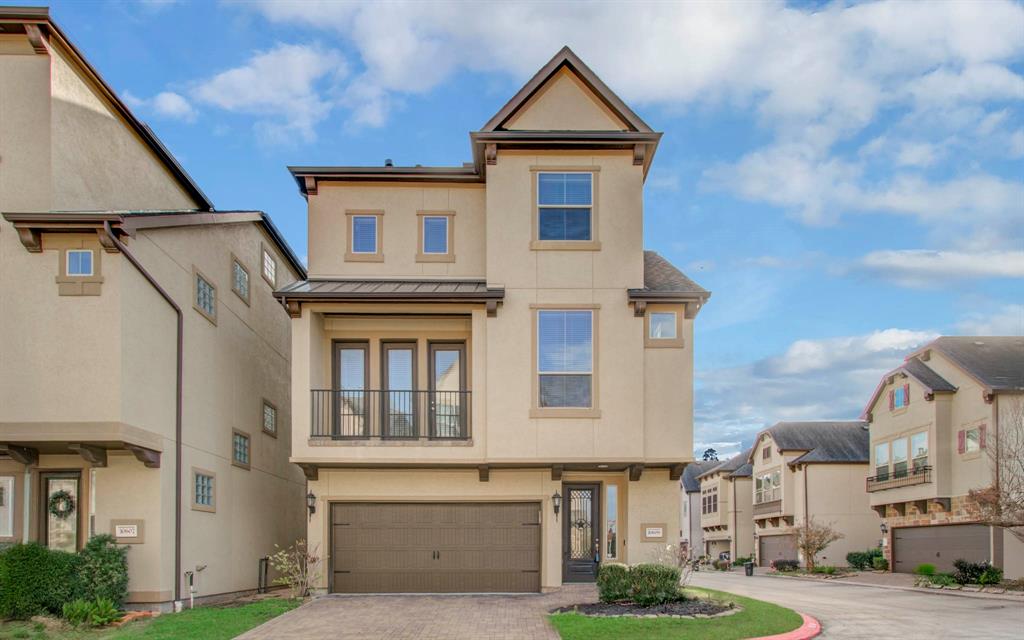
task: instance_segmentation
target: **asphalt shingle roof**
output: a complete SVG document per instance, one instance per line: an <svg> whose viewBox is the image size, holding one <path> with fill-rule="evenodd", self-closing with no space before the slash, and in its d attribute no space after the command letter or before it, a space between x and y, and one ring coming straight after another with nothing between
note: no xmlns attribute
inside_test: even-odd
<svg viewBox="0 0 1024 640"><path fill-rule="evenodd" d="M1024 391L1024 337L957 337L945 336L935 340L929 347L938 350L993 391Z"/></svg>
<svg viewBox="0 0 1024 640"><path fill-rule="evenodd" d="M644 250L644 291L654 293L683 293L709 296L709 292L684 274L677 268L657 253L649 250Z"/></svg>
<svg viewBox="0 0 1024 640"><path fill-rule="evenodd" d="M923 362L916 358L911 358L906 360L901 369L916 379L922 384L934 392L956 392L956 387L950 383Z"/></svg>
<svg viewBox="0 0 1024 640"><path fill-rule="evenodd" d="M866 421L821 421L819 422L780 422L766 430L772 437L780 450L803 450L808 452L792 462L841 462L860 463L869 461L869 434Z"/></svg>
<svg viewBox="0 0 1024 640"><path fill-rule="evenodd" d="M703 473L702 476L707 476L715 473L724 472L728 472L731 477L739 477L750 476L752 473L752 465L747 462L752 451L748 449L720 463Z"/></svg>
<svg viewBox="0 0 1024 640"><path fill-rule="evenodd" d="M722 463L719 461L700 461L688 464L685 468L682 477L682 482L684 489L687 493L700 492L700 487L699 476Z"/></svg>

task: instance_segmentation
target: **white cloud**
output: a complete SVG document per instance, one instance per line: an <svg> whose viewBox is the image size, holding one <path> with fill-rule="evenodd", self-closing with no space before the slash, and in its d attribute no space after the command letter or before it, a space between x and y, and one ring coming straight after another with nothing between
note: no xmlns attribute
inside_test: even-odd
<svg viewBox="0 0 1024 640"><path fill-rule="evenodd" d="M161 117L189 122L194 122L198 116L197 112L186 98L178 93L169 91L161 92L149 99L141 98L128 91L124 91L121 95L125 103L133 109L149 111Z"/></svg>
<svg viewBox="0 0 1024 640"><path fill-rule="evenodd" d="M880 277L908 286L943 286L948 279L994 278L1024 278L1024 251L985 251L979 252L912 250L887 250L868 253L859 262L857 267Z"/></svg>
<svg viewBox="0 0 1024 640"><path fill-rule="evenodd" d="M307 142L316 139L315 125L327 117L333 106L331 100L323 96L348 72L345 60L338 51L316 45L294 44L277 44L271 49L254 53L243 65L229 69L199 83L193 92L197 100L229 111L260 116L257 129L264 139L273 142L284 142L297 135Z"/></svg>
<svg viewBox="0 0 1024 640"><path fill-rule="evenodd" d="M1008 304L999 309L987 314L979 312L971 312L957 324L958 331L965 335L990 336L1024 336L1024 304Z"/></svg>

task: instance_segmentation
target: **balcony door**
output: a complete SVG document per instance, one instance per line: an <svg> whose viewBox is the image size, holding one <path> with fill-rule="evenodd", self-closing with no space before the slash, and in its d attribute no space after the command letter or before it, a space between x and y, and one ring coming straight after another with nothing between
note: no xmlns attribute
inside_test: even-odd
<svg viewBox="0 0 1024 640"><path fill-rule="evenodd" d="M367 383L369 376L369 345L365 342L335 342L333 394L334 418L332 429L332 437L366 437L370 435L370 404Z"/></svg>
<svg viewBox="0 0 1024 640"><path fill-rule="evenodd" d="M429 360L430 368L429 391L430 438L467 438L466 404L468 400L466 396L465 343L431 343L429 349Z"/></svg>
<svg viewBox="0 0 1024 640"><path fill-rule="evenodd" d="M382 409L383 421L383 436L389 438L418 438L416 396L416 343L389 342L382 345L383 405Z"/></svg>

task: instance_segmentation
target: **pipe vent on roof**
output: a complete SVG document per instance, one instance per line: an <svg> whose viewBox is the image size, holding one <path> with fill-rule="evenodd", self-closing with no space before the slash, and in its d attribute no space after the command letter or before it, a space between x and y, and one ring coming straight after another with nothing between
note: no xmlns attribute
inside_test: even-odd
<svg viewBox="0 0 1024 640"><path fill-rule="evenodd" d="M386 160L385 158L384 166L387 167L394 167L392 159L388 158Z"/></svg>

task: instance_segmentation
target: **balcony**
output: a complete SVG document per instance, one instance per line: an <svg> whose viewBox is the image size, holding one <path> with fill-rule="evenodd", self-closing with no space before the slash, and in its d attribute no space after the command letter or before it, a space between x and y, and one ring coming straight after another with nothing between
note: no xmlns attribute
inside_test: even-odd
<svg viewBox="0 0 1024 640"><path fill-rule="evenodd" d="M753 513L755 517L758 516L781 513L782 509L782 499L777 499L756 503L753 505Z"/></svg>
<svg viewBox="0 0 1024 640"><path fill-rule="evenodd" d="M925 466L916 466L909 470L896 470L891 473L887 472L866 478L866 492L873 492L928 483L932 481L931 476L932 466Z"/></svg>
<svg viewBox="0 0 1024 640"><path fill-rule="evenodd" d="M349 390L325 389L311 391L311 438L318 440L467 440L470 436L471 391Z"/></svg>

